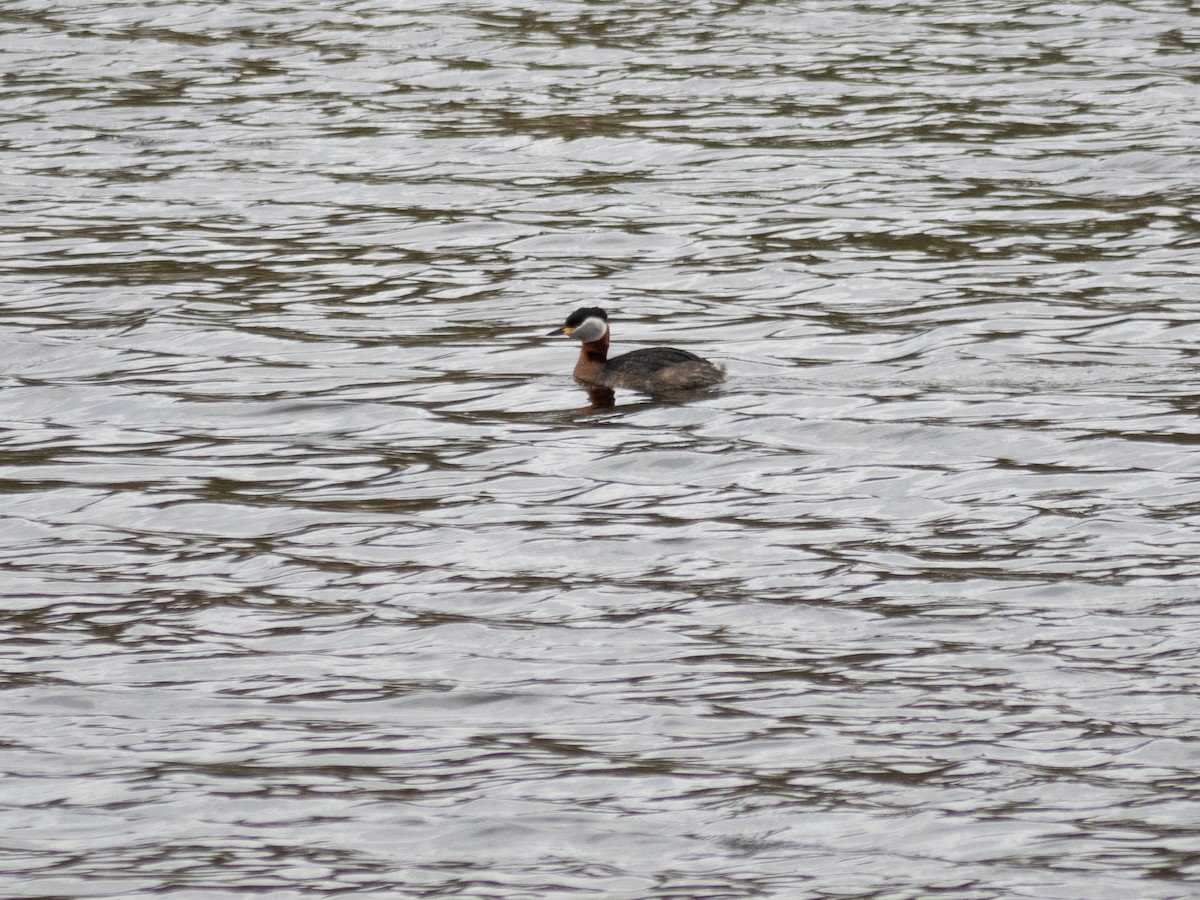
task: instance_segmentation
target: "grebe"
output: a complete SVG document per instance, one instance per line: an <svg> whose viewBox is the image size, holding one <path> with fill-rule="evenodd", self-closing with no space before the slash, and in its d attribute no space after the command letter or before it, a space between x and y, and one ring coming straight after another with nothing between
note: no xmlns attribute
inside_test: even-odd
<svg viewBox="0 0 1200 900"><path fill-rule="evenodd" d="M607 388L626 388L653 395L686 392L717 384L724 379L724 369L687 351L674 348L660 347L636 350L607 360L610 337L607 313L601 307L578 308L567 318L564 326L551 332L548 336L564 334L579 340L582 348L573 372L575 379L585 384Z"/></svg>

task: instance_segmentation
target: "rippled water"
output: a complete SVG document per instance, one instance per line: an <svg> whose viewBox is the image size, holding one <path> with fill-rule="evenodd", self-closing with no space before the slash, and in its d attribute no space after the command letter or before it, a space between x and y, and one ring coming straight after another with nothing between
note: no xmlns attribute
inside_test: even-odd
<svg viewBox="0 0 1200 900"><path fill-rule="evenodd" d="M526 5L247 0L59 3L9 1L0 8L6 74L0 84L3 286L0 476L3 480L0 889L8 897L248 896L1176 898L1200 894L1200 387L1199 28L1188 3L532 2ZM615 350L670 343L725 363L731 378L720 392L679 405L619 392L615 408L596 410L570 376L575 346L543 336L576 306L601 304L612 314Z"/></svg>

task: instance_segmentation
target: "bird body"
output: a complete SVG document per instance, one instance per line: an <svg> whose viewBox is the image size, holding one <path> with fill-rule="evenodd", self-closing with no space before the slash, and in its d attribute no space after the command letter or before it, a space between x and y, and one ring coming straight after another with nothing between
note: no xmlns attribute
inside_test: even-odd
<svg viewBox="0 0 1200 900"><path fill-rule="evenodd" d="M579 339L582 345L573 373L577 380L588 385L610 388L624 388L651 394L667 394L698 390L721 382L724 378L724 369L688 351L675 348L659 347L636 350L608 360L610 333L607 313L600 307L578 309L568 317L564 326L550 333L554 335L563 334Z"/></svg>

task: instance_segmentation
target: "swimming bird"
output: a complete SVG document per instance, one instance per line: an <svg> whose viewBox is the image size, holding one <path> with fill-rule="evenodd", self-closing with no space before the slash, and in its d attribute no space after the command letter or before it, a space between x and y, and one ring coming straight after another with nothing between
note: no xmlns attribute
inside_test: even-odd
<svg viewBox="0 0 1200 900"><path fill-rule="evenodd" d="M724 379L724 369L690 352L674 348L660 347L635 350L608 360L610 333L607 312L599 307L579 308L568 316L563 327L550 332L548 336L567 335L580 341L582 345L573 373L576 380L588 385L610 388L625 388L653 395L670 394L691 391L717 384Z"/></svg>

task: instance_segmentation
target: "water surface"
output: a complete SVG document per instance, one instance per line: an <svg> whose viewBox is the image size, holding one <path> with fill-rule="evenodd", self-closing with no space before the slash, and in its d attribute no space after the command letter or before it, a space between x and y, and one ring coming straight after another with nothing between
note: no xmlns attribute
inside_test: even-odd
<svg viewBox="0 0 1200 900"><path fill-rule="evenodd" d="M614 3L149 2L84 4L7 3L0 14L4 51L0 442L2 893L14 897L244 896L1181 898L1199 885L1200 556L1198 34L1185 3ZM668 343L724 363L729 383L689 403L659 403L625 392L599 411L570 377L575 346L543 336L578 305L608 308L617 350Z"/></svg>

